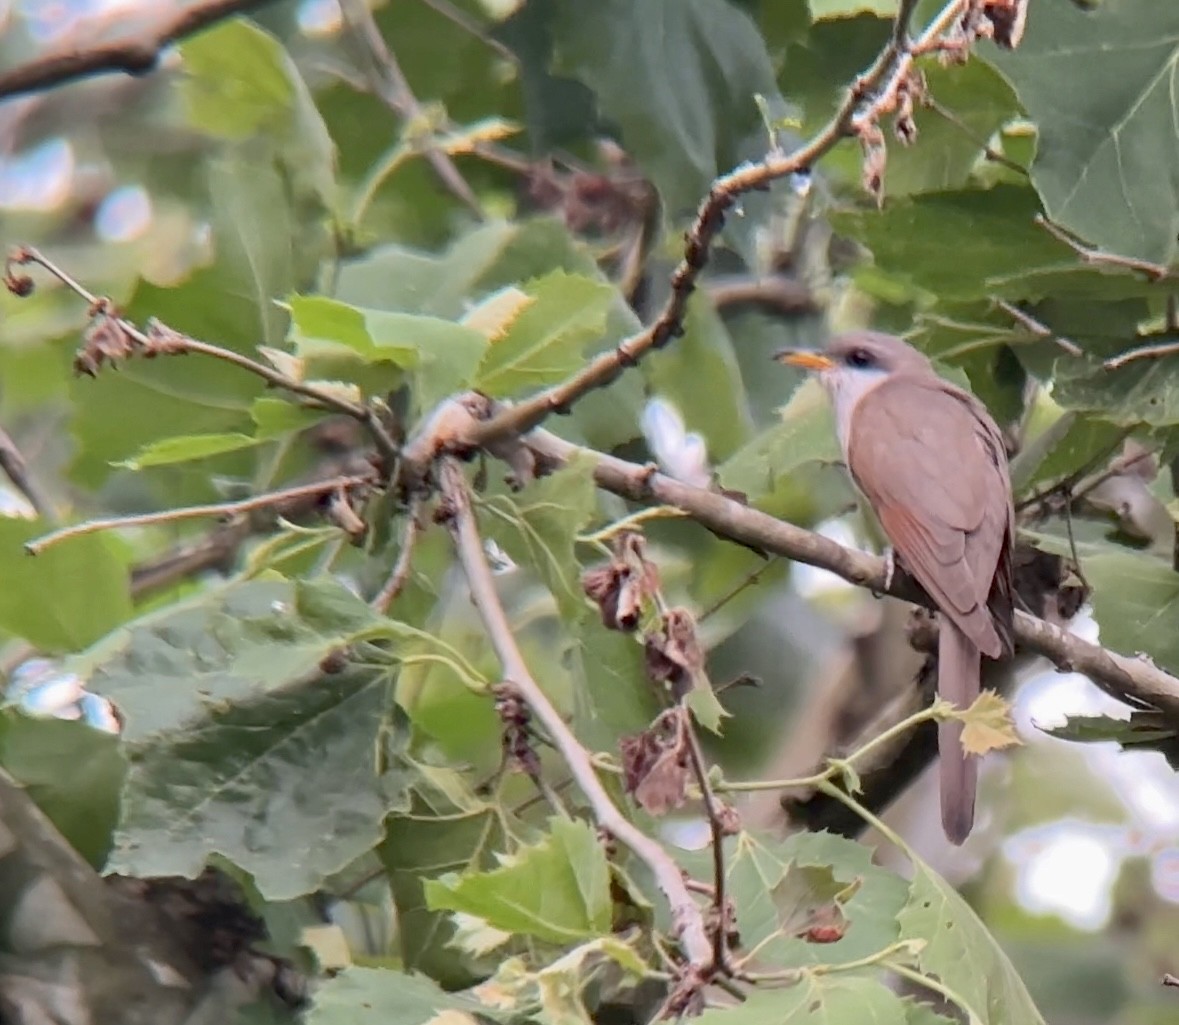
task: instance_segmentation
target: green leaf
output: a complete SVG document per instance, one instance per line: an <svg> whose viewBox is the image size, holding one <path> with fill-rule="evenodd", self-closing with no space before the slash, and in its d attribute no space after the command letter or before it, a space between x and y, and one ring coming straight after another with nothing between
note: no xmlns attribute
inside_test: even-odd
<svg viewBox="0 0 1179 1025"><path fill-rule="evenodd" d="M885 194L890 197L959 188L967 184L981 156L981 141L988 140L1008 120L1020 113L1015 95L1000 75L982 61L972 61L964 65L944 67L932 62L923 67L929 95L936 99L937 109L917 105L914 117L918 132L916 144L909 146L890 141L885 176ZM881 0L895 9L895 0Z"/></svg>
<svg viewBox="0 0 1179 1025"><path fill-rule="evenodd" d="M293 431L300 431L312 426L324 419L327 414L322 410L304 407L283 399L266 397L262 397L255 400L250 409L250 415L256 426L256 436L260 438L272 438Z"/></svg>
<svg viewBox="0 0 1179 1025"><path fill-rule="evenodd" d="M448 873L485 871L495 866L494 852L503 848L505 837L500 817L494 806L468 802L458 805L436 801L433 806L417 795L410 810L390 816L386 822L386 833L378 851L387 873L399 921L398 940L402 961L408 970L423 971L450 987L468 984L475 977L472 969L452 946L456 931L451 915L428 907L425 892L426 881Z"/></svg>
<svg viewBox="0 0 1179 1025"><path fill-rule="evenodd" d="M595 750L615 750L620 737L640 732L648 726L660 709L655 689L647 676L643 646L630 635L605 628L598 617L584 616L580 622L572 662L575 727L578 738Z"/></svg>
<svg viewBox="0 0 1179 1025"><path fill-rule="evenodd" d="M1174 128L1179 116L1179 103L1173 85L1179 54L1179 7L1142 0L1125 0L1088 7L1061 0L1038 4L1019 49L1008 54L992 50L987 57L1011 82L1025 108L1038 125L1039 139L1031 176L1050 217L1092 243L1121 254L1169 264L1177 255L1175 224L1179 217L1179 179L1158 172L1179 162L1179 139Z"/></svg>
<svg viewBox="0 0 1179 1025"><path fill-rule="evenodd" d="M834 463L842 460L829 402L817 382L807 379L795 392L781 412L781 422L758 435L718 468L718 477L722 487L744 493L752 504L772 495L793 471L808 463Z"/></svg>
<svg viewBox="0 0 1179 1025"><path fill-rule="evenodd" d="M598 281L606 280L586 245L573 239L563 224L548 217L513 223L490 221L456 240L442 257L432 257L398 246L386 246L341 268L338 297L364 308L414 312L458 321L477 302L499 289L548 274L556 269ZM578 402L569 418L554 428L605 451L638 437L638 412L643 400L640 375L630 374ZM601 339L586 352L588 358L612 346L639 329L639 321L617 291ZM484 339L478 353L473 353L470 374L487 347ZM431 390L441 395L450 393L444 382Z"/></svg>
<svg viewBox="0 0 1179 1025"><path fill-rule="evenodd" d="M873 863L870 849L831 833L798 833L785 841L744 831L726 845L726 870L730 897L735 905L744 949L758 949L757 962L774 970L819 964L841 965L870 956L896 942L899 935L896 916L907 900L907 882ZM846 926L843 936L833 943L811 943L796 934L806 927L810 911L833 908ZM683 859L687 868L701 880L709 877L710 854L696 851Z"/></svg>
<svg viewBox="0 0 1179 1025"><path fill-rule="evenodd" d="M1172 619L1179 610L1179 575L1167 562L1148 554L1112 546L1078 542L1076 549L1086 580L1091 586L1094 617L1100 626L1101 643L1112 650L1128 654L1145 653L1170 672L1179 671L1179 633L1171 628ZM1038 548L1067 557L1072 553L1068 540L1037 534L1032 537Z"/></svg>
<svg viewBox="0 0 1179 1025"><path fill-rule="evenodd" d="M263 30L245 21L232 21L187 39L180 46L184 69L181 89L190 121L201 130L231 140L246 140L262 130L283 122L289 115L296 94L286 68L286 54L281 45Z"/></svg>
<svg viewBox="0 0 1179 1025"><path fill-rule="evenodd" d="M863 975L815 975L805 972L797 983L783 988L752 990L744 1002L731 1008L707 1010L696 1019L702 1025L848 1025L852 1023L871 1023L875 1025L907 1025L906 1007L901 998L879 979Z"/></svg>
<svg viewBox="0 0 1179 1025"><path fill-rule="evenodd" d="M112 538L98 534L85 535L56 544L33 558L24 551L24 544L47 531L46 523L0 517L0 614L0 628L24 639L45 652L75 651L98 639L132 616L128 568L124 555Z"/></svg>
<svg viewBox="0 0 1179 1025"><path fill-rule="evenodd" d="M1067 716L1063 725L1052 727L1039 726L1042 731L1060 739L1092 743L1117 742L1123 749L1157 750L1164 754L1172 768L1179 767L1179 745L1176 741L1177 731L1162 712L1134 710L1128 719L1103 715L1089 716Z"/></svg>
<svg viewBox="0 0 1179 1025"><path fill-rule="evenodd" d="M127 767L118 737L94 728L84 722L30 716L15 708L0 710L0 766L17 781L72 847L98 869L103 867L118 817L120 792Z"/></svg>
<svg viewBox="0 0 1179 1025"><path fill-rule="evenodd" d="M865 14L870 14L882 17L893 17L897 9L897 0L808 0L808 6L812 20L839 19Z"/></svg>
<svg viewBox="0 0 1179 1025"><path fill-rule="evenodd" d="M766 145L755 95L780 100L772 66L762 37L746 13L723 0L652 0L638 5L626 0L604 0L594 5L558 4L553 22L556 71L585 83L595 93L600 114L620 127L624 149L636 159L654 183L675 218L695 207L713 179L749 155L742 147L752 135Z"/></svg>
<svg viewBox="0 0 1179 1025"><path fill-rule="evenodd" d="M417 406L421 411L431 410L442 398L471 386L477 365L488 349L487 340L476 330L439 317L377 309L365 309L327 298L298 296L291 299L293 330L291 340L298 355L305 359L322 358L347 354L366 363L386 362L415 372Z"/></svg>
<svg viewBox="0 0 1179 1025"><path fill-rule="evenodd" d="M494 339L480 363L474 382L476 388L494 397L505 397L560 381L582 366L582 350L590 340L604 332L607 313L616 292L607 284L557 270L544 277L520 286L533 301L516 316L504 335Z"/></svg>
<svg viewBox="0 0 1179 1025"><path fill-rule="evenodd" d="M515 495L488 498L481 520L486 536L497 541L516 562L532 569L552 592L567 622L573 623L585 616L588 606L580 581L580 568L575 551L575 536L588 524L596 509L596 490L593 478L594 457L578 456L554 473L535 481Z"/></svg>
<svg viewBox="0 0 1179 1025"><path fill-rule="evenodd" d="M222 433L175 437L162 439L141 448L138 453L116 464L127 469L135 470L202 459L252 447L266 440L237 433Z"/></svg>
<svg viewBox="0 0 1179 1025"><path fill-rule="evenodd" d="M915 956L920 971L934 976L952 990L973 1020L983 1025L1007 1025L1015 1022L1030 1025L1043 1022L1022 981L1006 955L972 909L948 883L921 862L915 862L908 903L897 917L902 937L923 940L924 944Z"/></svg>
<svg viewBox="0 0 1179 1025"><path fill-rule="evenodd" d="M1117 424L1132 426L1142 423L1168 427L1179 423L1179 371L1171 359L1147 359L1132 362L1114 371L1106 370L1100 359L1106 353L1096 353L1092 356L1060 362L1053 392L1054 400L1066 408L1093 412ZM1124 340L1112 340L1111 348L1120 349L1127 347Z"/></svg>
<svg viewBox="0 0 1179 1025"><path fill-rule="evenodd" d="M365 968L353 966L339 972L316 987L313 1003L306 1016L306 1025L426 1025L445 1012L486 1013L486 1009L471 997L442 990L436 982L426 976L387 969ZM441 1019L449 1025L463 1025L464 1015L453 1019ZM473 1017L468 1025L476 1025Z"/></svg>
<svg viewBox="0 0 1179 1025"><path fill-rule="evenodd" d="M405 788L414 775L401 756L406 734L404 720L388 725L390 667L346 661L338 673L319 669L324 660L362 639L390 633L391 626L335 581L294 583L279 579L262 579L213 591L147 616L75 661L79 671L89 670L89 688L109 698L123 715L131 760L110 869L137 875L197 875L210 855L219 853L253 875L267 900L289 899L314 890L328 877L377 844L386 812L407 802Z"/></svg>
<svg viewBox="0 0 1179 1025"><path fill-rule="evenodd" d="M1011 464L1011 481L1016 494L1031 491L1049 482L1058 481L1086 467L1091 468L1104 457L1114 453L1124 435L1123 431L1107 420L1070 411L1063 414L1022 449Z"/></svg>
<svg viewBox="0 0 1179 1025"><path fill-rule="evenodd" d="M497 929L530 935L554 944L567 945L610 932L611 910L609 867L595 829L585 822L555 817L550 823L550 834L537 844L522 848L504 861L502 867L485 873L452 874L426 883L428 906L467 913L481 918Z"/></svg>

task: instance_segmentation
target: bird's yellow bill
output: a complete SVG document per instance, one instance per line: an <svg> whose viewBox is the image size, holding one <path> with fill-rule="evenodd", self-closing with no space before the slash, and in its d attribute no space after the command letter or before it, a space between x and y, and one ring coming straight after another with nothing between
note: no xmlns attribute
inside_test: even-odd
<svg viewBox="0 0 1179 1025"><path fill-rule="evenodd" d="M832 369L834 365L833 361L826 356L819 353L807 350L786 349L776 353L774 358L781 363L798 367L812 371L824 371Z"/></svg>

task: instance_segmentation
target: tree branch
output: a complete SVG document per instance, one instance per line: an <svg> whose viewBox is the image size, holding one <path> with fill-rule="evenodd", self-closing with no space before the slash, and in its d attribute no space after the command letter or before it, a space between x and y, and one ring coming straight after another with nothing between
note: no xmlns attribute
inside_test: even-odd
<svg viewBox="0 0 1179 1025"><path fill-rule="evenodd" d="M32 278L14 273L13 266L39 265L88 303L91 321L85 345L74 364L78 371L94 375L104 362L113 362L118 358L138 351L147 356L201 354L227 362L261 378L273 386L308 399L317 406L349 416L367 429L386 464L386 471L391 473L400 452L373 409L327 390L305 383L233 350L189 337L153 319L146 332L118 314L115 304L107 297L96 296L33 246L18 246L11 251L6 262L4 284L15 296L27 296L33 289Z"/></svg>
<svg viewBox="0 0 1179 1025"><path fill-rule="evenodd" d="M440 484L444 502L449 505L449 524L459 559L469 583L473 603L482 618L506 679L513 683L559 751L588 802L599 825L632 851L651 871L670 906L675 927L692 971L703 981L712 963L712 951L699 907L686 886L682 872L663 847L632 824L615 805L598 778L588 754L533 677L514 638L483 549L462 468L452 457L444 457L440 470Z"/></svg>
<svg viewBox="0 0 1179 1025"><path fill-rule="evenodd" d="M710 248L722 228L726 213L743 193L761 189L790 174L809 171L818 160L848 136L857 134L895 104L897 90L912 72L915 56L953 26L970 0L949 0L916 42L908 41L908 24L915 3L902 3L891 38L870 68L853 83L833 117L817 135L789 155L773 151L761 162L745 164L714 181L687 234L685 252L671 279L671 293L657 319L646 329L622 341L617 347L598 356L573 377L499 413L478 427L473 443L481 446L526 433L552 414L568 413L573 403L592 390L604 388L653 350L658 350L682 333L688 300L709 257Z"/></svg>
<svg viewBox="0 0 1179 1025"><path fill-rule="evenodd" d="M51 525L55 517L52 506L29 473L26 461L15 443L6 431L0 428L0 468L14 486L28 501L38 515Z"/></svg>
<svg viewBox="0 0 1179 1025"><path fill-rule="evenodd" d="M166 47L217 22L265 5L272 0L211 0L205 3L188 6L171 18L154 25L140 37L96 44L89 48L69 48L48 53L0 74L0 100L43 90L86 77L117 72L138 76L151 72L157 67L160 54Z"/></svg>
<svg viewBox="0 0 1179 1025"><path fill-rule="evenodd" d="M715 492L690 486L644 466L576 446L545 431L537 431L528 437L528 446L549 463L562 464L578 453L595 460L594 476L598 486L634 501L676 506L712 532L740 544L828 570L861 587L935 608L930 599L899 573L890 590L885 585L884 559L846 548L825 537L777 519ZM1127 657L1088 642L1019 609L1015 616L1015 636L1021 647L1047 658L1062 670L1081 672L1112 696L1132 704L1157 708L1179 721L1179 680L1144 657Z"/></svg>
<svg viewBox="0 0 1179 1025"><path fill-rule="evenodd" d="M70 538L112 529L156 524L196 518L229 517L284 504L296 499L326 494L357 487L366 487L375 484L375 475L358 475L337 477L266 493L237 501L185 507L129 516L90 520L61 529L27 542L24 549L31 555L37 555L53 545Z"/></svg>

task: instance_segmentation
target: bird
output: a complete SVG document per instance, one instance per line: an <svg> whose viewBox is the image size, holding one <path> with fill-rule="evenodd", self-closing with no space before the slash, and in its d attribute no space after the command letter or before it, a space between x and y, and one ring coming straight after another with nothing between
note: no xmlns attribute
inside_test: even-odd
<svg viewBox="0 0 1179 1025"><path fill-rule="evenodd" d="M925 590L939 611L938 694L961 710L970 706L980 693L981 655L1000 660L1013 654L1014 581L1013 572L1014 511L1006 450L1000 430L977 397L939 377L927 357L898 336L863 329L833 336L822 350L785 349L774 354L777 361L816 373L831 401L840 446L851 477L877 519L892 549L887 555L889 587L895 558ZM942 721L938 728L941 816L946 837L957 846L964 842L974 824L977 760L961 746L962 722Z"/></svg>

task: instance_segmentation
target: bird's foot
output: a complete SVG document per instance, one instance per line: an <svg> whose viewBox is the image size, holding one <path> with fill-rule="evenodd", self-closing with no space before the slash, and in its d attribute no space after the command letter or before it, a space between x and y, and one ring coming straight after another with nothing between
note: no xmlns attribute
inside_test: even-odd
<svg viewBox="0 0 1179 1025"><path fill-rule="evenodd" d="M877 598L881 598L891 591L896 570L896 558L894 549L890 546L884 550L883 556L885 567L885 572L883 585L883 589L879 590L873 589L872 594Z"/></svg>

